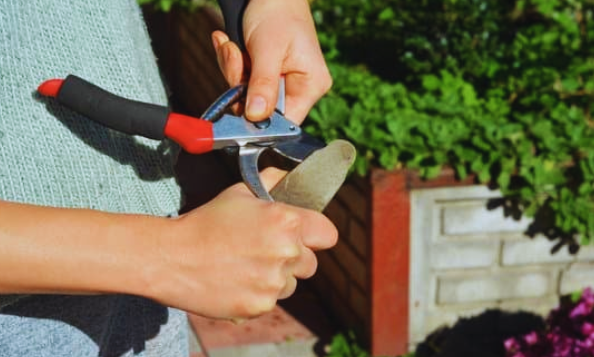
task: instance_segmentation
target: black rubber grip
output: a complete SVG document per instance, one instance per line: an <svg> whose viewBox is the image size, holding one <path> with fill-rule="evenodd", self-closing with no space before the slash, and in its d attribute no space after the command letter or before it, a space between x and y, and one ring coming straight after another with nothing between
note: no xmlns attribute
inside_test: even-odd
<svg viewBox="0 0 594 357"><path fill-rule="evenodd" d="M126 99L108 92L93 84L73 75L69 75L64 81L56 97L59 102L80 114L89 118L109 128L131 135L138 135L149 138L160 140L164 138L164 130L170 112L167 107Z"/></svg>
<svg viewBox="0 0 594 357"><path fill-rule="evenodd" d="M236 43L243 52L246 50L243 35L243 28L242 24L243 16L249 0L217 0L222 11L225 23L225 31L231 40Z"/></svg>

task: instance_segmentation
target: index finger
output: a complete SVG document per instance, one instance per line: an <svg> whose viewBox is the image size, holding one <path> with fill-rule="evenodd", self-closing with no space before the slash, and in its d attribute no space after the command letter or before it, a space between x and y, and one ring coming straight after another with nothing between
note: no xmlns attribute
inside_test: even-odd
<svg viewBox="0 0 594 357"><path fill-rule="evenodd" d="M246 107L246 115L249 120L256 121L260 121L269 117L275 108L277 102L279 83L282 72L282 65L284 54L284 46L271 41L263 41L259 40L247 45L251 61L251 71L249 80Z"/></svg>
<svg viewBox="0 0 594 357"><path fill-rule="evenodd" d="M334 246L338 240L338 230L330 220L321 213L311 210L302 209L301 213L303 221L301 236L302 242L306 247L315 251L318 250L328 249Z"/></svg>

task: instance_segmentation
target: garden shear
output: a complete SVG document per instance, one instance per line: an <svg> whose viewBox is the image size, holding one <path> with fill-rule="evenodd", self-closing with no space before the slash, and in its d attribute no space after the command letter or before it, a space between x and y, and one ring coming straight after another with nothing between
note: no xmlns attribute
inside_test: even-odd
<svg viewBox="0 0 594 357"><path fill-rule="evenodd" d="M227 113L228 109L242 98L246 91L246 85L241 84L226 91L208 108L201 118L197 118L172 112L166 107L127 99L113 94L77 76L70 75L63 79L51 79L44 82L38 87L38 92L43 95L56 98L59 103L109 128L128 134L160 140L168 138L173 140L189 153L200 154L214 150L236 148L238 152L239 167L243 180L256 196L265 200L273 200L261 181L258 168L258 159L263 152L269 149L297 164L301 162L313 152L326 145L305 133L299 127L284 116L284 82L282 78L279 87L279 97L274 114L262 122L250 122L242 116Z"/></svg>
<svg viewBox="0 0 594 357"><path fill-rule="evenodd" d="M272 197L262 184L258 168L258 159L263 152L270 149L297 165L316 150L323 148L325 144L302 131L300 127L293 123L284 116L285 108L285 90L284 79L280 79L278 98L276 109L268 119L257 123L250 122L245 117L227 113L229 108L243 98L247 91L246 85L242 84L231 88L224 93L198 118L172 112L166 107L127 99L108 92L85 80L70 74L64 79L51 79L44 82L38 87L38 92L45 96L54 97L57 101L82 115L108 127L127 134L136 135L159 140L169 138L176 142L186 151L193 154L200 154L219 149L237 149L240 170L243 180L254 194L261 199L272 201ZM219 0L225 22L226 33L246 54L243 38L242 19L248 0Z"/></svg>

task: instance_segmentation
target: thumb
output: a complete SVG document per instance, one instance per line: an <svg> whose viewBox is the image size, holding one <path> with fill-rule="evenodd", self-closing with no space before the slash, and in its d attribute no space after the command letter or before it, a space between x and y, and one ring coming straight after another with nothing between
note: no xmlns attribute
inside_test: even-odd
<svg viewBox="0 0 594 357"><path fill-rule="evenodd" d="M260 172L260 176L261 180L267 191L270 191L280 180L286 176L287 172L274 167L269 167Z"/></svg>
<svg viewBox="0 0 594 357"><path fill-rule="evenodd" d="M281 68L283 60L283 48L274 44L269 41L258 41L248 48L252 63L247 95L246 108L246 115L249 120L254 121L260 121L265 119L271 115L276 105L278 93L278 88L281 75Z"/></svg>
<svg viewBox="0 0 594 357"><path fill-rule="evenodd" d="M285 175L286 177L287 172L274 167L269 167L260 172L259 175L262 183L267 191L270 191ZM240 182L235 184L231 189L237 192L242 192L251 196L253 195L248 188L245 182Z"/></svg>

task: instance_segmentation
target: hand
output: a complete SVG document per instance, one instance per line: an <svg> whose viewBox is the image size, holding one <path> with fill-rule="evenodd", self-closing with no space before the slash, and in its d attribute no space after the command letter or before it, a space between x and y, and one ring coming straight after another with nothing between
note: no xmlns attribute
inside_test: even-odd
<svg viewBox="0 0 594 357"><path fill-rule="evenodd" d="M313 105L330 89L332 81L324 60L317 38L313 21L307 0L280 1L276 0L250 0L244 14L243 21L244 39L251 63L251 67L246 104L246 115L249 120L260 121L271 115L277 102L278 85L281 75L285 75L286 107L286 117L300 125ZM249 64L244 63L244 59L237 45L231 42L226 34L220 31L214 31L212 37L219 65L228 83L232 86L240 84L245 69Z"/></svg>
<svg viewBox="0 0 594 357"><path fill-rule="evenodd" d="M279 203L263 201L254 197L244 184L237 184L224 191L215 199L173 222L175 226L160 244L158 263L160 274L154 281L163 281L164 285L156 284L158 290L152 297L165 304L207 317L231 319L255 317L272 309L278 300L290 296L295 290L298 278L307 278L313 275L317 266L314 250L330 248L337 242L337 231L330 221L320 213ZM285 174L277 169L268 169L262 173L263 182L270 187Z"/></svg>

